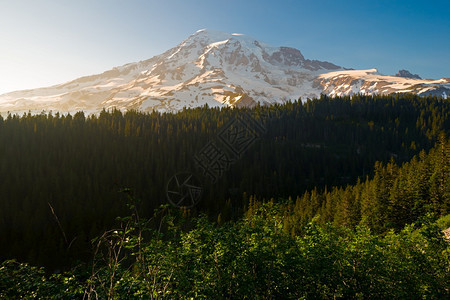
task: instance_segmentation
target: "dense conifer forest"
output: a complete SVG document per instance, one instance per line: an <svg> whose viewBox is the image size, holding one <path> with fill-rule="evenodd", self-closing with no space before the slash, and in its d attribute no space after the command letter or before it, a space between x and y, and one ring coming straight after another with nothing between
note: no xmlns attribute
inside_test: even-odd
<svg viewBox="0 0 450 300"><path fill-rule="evenodd" d="M48 113L3 116L0 120L0 260L0 298L17 296L45 298L57 297L144 298L246 298L401 298L444 297L449 295L450 248L441 231L450 224L450 100L410 95L358 96L321 99L250 108L201 108L184 110L175 114L105 111L97 115ZM175 208L168 204L167 187L172 176L181 172L194 173L203 192L193 208ZM222 156L207 171L198 160L211 154L211 148ZM242 147L229 149L231 140Z"/></svg>

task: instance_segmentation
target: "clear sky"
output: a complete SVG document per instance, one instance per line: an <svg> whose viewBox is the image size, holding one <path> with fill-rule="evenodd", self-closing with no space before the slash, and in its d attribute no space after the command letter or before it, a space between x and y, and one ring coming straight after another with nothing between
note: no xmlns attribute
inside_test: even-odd
<svg viewBox="0 0 450 300"><path fill-rule="evenodd" d="M400 69L407 69L425 78L450 77L450 0L437 1L353 0L280 0L274 1L254 0L29 0L0 0L0 93L21 89L41 87L68 81L84 75L99 73L123 64L147 59L175 46L197 30L205 28L218 30L230 33L243 33L274 46L289 46L301 50L305 57L311 59L326 60L345 67L359 69L377 68L382 74L394 74Z"/></svg>

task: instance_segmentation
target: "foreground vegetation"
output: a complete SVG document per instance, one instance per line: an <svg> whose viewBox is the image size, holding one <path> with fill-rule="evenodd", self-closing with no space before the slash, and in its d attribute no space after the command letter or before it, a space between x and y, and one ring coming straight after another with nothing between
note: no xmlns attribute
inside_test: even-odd
<svg viewBox="0 0 450 300"><path fill-rule="evenodd" d="M391 299L444 298L450 296L450 243L444 240L439 227L427 217L419 224L412 224L397 232L390 231L383 235L374 234L367 226L358 226L354 229L329 225L317 225L314 220L305 226L301 235L291 235L284 225L286 205L267 202L240 220L218 226L208 221L205 216L193 219L194 228L183 231L184 223L180 212L166 207L158 211L155 216L166 229L162 231L152 230L145 226L146 220L142 219L135 213L128 217L119 219L122 225L95 240L97 247L96 258L91 265L82 265L64 274L46 275L43 269L11 261L4 262L0 267L0 298L57 299L65 298L106 299L150 299L159 298L182 299L328 299L332 298Z"/></svg>

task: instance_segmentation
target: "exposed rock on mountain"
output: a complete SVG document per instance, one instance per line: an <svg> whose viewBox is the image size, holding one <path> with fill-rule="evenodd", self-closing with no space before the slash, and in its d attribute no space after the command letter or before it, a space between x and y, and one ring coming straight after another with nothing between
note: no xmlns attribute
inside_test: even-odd
<svg viewBox="0 0 450 300"><path fill-rule="evenodd" d="M400 77L416 79L422 79L419 75L410 73L408 70L400 70L393 76Z"/></svg>

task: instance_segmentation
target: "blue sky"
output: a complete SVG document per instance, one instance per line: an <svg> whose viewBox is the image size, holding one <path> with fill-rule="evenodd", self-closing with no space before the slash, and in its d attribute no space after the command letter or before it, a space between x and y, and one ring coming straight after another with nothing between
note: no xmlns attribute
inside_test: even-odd
<svg viewBox="0 0 450 300"><path fill-rule="evenodd" d="M0 0L0 93L21 89L40 87L64 82L81 76L102 72L115 66L150 58L176 45L199 29L206 28L232 33L243 33L274 46L289 46L301 50L305 57L311 59L326 60L345 67L359 69L377 68L382 74L394 74L400 69L407 69L426 78L450 77L450 1L388 1L286 0L271 1L237 0L172 0L157 1L149 0L40 0Z"/></svg>

